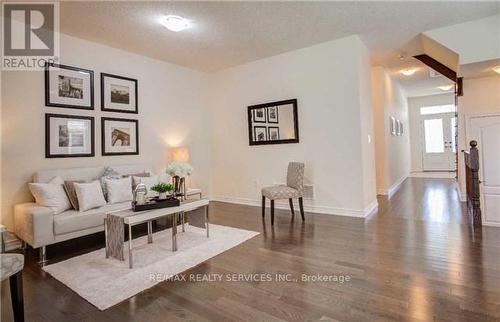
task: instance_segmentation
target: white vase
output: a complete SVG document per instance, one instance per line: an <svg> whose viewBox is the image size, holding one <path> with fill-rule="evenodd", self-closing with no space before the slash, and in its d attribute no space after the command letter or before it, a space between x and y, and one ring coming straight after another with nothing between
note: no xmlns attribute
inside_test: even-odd
<svg viewBox="0 0 500 322"><path fill-rule="evenodd" d="M164 193L159 193L159 198L160 200L167 199L167 192L162 192Z"/></svg>

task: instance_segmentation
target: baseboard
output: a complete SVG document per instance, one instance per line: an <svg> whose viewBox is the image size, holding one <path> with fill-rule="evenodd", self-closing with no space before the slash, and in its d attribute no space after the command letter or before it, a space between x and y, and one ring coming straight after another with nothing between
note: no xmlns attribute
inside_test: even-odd
<svg viewBox="0 0 500 322"><path fill-rule="evenodd" d="M402 184L408 177L407 175L406 175L397 180L389 189L377 189L377 194L380 195L387 195L389 199L390 198L395 194Z"/></svg>
<svg viewBox="0 0 500 322"><path fill-rule="evenodd" d="M484 222L483 221L482 226L495 227L500 227L500 223L488 222Z"/></svg>
<svg viewBox="0 0 500 322"><path fill-rule="evenodd" d="M323 214L345 216L361 218L364 218L374 213L378 208L378 203L375 199L369 206L362 210L344 208L327 206L315 205L304 205L304 210L308 212ZM261 200L256 199L235 197L225 196L213 196L209 199L212 201L216 201L244 205L261 207ZM287 201L275 201L275 209L282 209L289 210L289 205ZM269 203L266 204L269 206ZM298 204L295 206L298 207Z"/></svg>

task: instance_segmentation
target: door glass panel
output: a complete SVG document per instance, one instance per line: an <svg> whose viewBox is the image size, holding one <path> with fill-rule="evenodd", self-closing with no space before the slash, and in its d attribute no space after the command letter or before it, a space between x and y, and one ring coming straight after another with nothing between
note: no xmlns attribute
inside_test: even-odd
<svg viewBox="0 0 500 322"><path fill-rule="evenodd" d="M444 143L443 128L443 124L442 119L428 119L424 121L425 143L425 147L426 153L444 153Z"/></svg>
<svg viewBox="0 0 500 322"><path fill-rule="evenodd" d="M456 117L452 117L451 120L451 141L452 145L451 145L453 153L456 153L456 140L455 142L456 136Z"/></svg>

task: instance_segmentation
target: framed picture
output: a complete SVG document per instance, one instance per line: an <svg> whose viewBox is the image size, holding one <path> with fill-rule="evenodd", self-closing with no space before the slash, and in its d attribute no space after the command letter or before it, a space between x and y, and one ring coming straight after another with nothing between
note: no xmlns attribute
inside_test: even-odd
<svg viewBox="0 0 500 322"><path fill-rule="evenodd" d="M92 157L95 155L94 142L94 117L73 115L53 114L45 114L45 158L83 157Z"/></svg>
<svg viewBox="0 0 500 322"><path fill-rule="evenodd" d="M266 109L264 108L259 108L261 109L257 109L253 110L253 122L256 123L266 123Z"/></svg>
<svg viewBox="0 0 500 322"><path fill-rule="evenodd" d="M390 130L392 135L396 135L396 130L397 132L396 125L397 127L396 123L396 119L395 118L391 116L390 119Z"/></svg>
<svg viewBox="0 0 500 322"><path fill-rule="evenodd" d="M68 108L83 109L94 110L94 76L93 71L70 66L62 65L51 63L47 63L45 66L45 106Z"/></svg>
<svg viewBox="0 0 500 322"><path fill-rule="evenodd" d="M127 113L131 113L138 114L138 80L111 74L101 73L100 86L101 84L101 110L103 111Z"/></svg>
<svg viewBox="0 0 500 322"><path fill-rule="evenodd" d="M267 141L267 128L264 126L254 126L254 135L255 141Z"/></svg>
<svg viewBox="0 0 500 322"><path fill-rule="evenodd" d="M268 123L279 123L278 114L278 108L275 106L271 107L268 107L267 109Z"/></svg>
<svg viewBox="0 0 500 322"><path fill-rule="evenodd" d="M115 155L139 155L139 144L138 121L133 119L111 118L105 117L101 118L102 146L102 156Z"/></svg>
<svg viewBox="0 0 500 322"><path fill-rule="evenodd" d="M275 140L279 140L280 138L279 131L279 127L268 127L268 139L273 141Z"/></svg>

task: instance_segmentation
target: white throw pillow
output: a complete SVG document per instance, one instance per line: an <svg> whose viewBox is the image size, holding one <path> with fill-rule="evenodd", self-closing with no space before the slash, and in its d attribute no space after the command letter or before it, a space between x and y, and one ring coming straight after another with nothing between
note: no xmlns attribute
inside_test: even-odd
<svg viewBox="0 0 500 322"><path fill-rule="evenodd" d="M148 196L155 196L159 194L151 190L151 186L152 187L160 182L159 180L159 176L157 175L153 175L149 177L140 177L134 176L133 178L135 187L137 184L141 183L145 185L148 191Z"/></svg>
<svg viewBox="0 0 500 322"><path fill-rule="evenodd" d="M105 200L100 182L98 180L88 183L74 183L74 186L78 201L79 205L79 211L82 212L93 208L100 207L106 205L106 200Z"/></svg>
<svg viewBox="0 0 500 322"><path fill-rule="evenodd" d="M36 203L42 206L47 207L54 211L55 214L58 214L71 208L72 207L68 197L64 189L64 183L63 179L59 177L56 177L47 183L29 183L29 188L36 201Z"/></svg>
<svg viewBox="0 0 500 322"><path fill-rule="evenodd" d="M128 201L131 201L133 198L132 192L131 177L127 177L120 179L105 179L105 181L107 192L107 199L110 204Z"/></svg>

